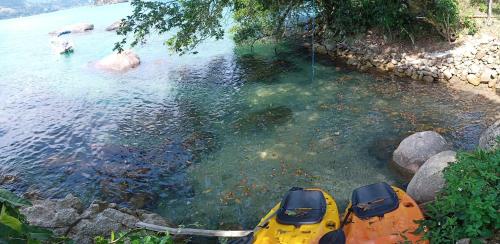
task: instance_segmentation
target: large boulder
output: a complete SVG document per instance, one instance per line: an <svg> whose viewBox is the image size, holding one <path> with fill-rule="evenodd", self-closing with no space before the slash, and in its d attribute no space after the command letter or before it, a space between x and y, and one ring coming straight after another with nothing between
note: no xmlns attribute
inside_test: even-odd
<svg viewBox="0 0 500 244"><path fill-rule="evenodd" d="M89 23L77 23L79 24L74 24L65 26L49 33L49 34L59 36L66 34L73 33L80 33L89 31L94 29L94 25Z"/></svg>
<svg viewBox="0 0 500 244"><path fill-rule="evenodd" d="M104 30L108 31L115 31L119 29L123 22L121 20L117 20L119 21L116 21L109 26Z"/></svg>
<svg viewBox="0 0 500 244"><path fill-rule="evenodd" d="M420 166L428 159L432 156L438 153L449 149L449 145L443 137L434 131L426 131L413 134L403 140L393 154L393 161L398 169L403 173L411 175L415 174Z"/></svg>
<svg viewBox="0 0 500 244"><path fill-rule="evenodd" d="M495 148L500 146L500 144L496 140L500 138L500 120L498 120L483 132L480 137L479 142L479 148L486 150L490 150L495 149Z"/></svg>
<svg viewBox="0 0 500 244"><path fill-rule="evenodd" d="M96 66L99 68L108 70L119 71L124 71L137 67L140 63L140 59L137 54L130 50L126 50L120 53L114 53L105 57L97 62Z"/></svg>
<svg viewBox="0 0 500 244"><path fill-rule="evenodd" d="M419 169L410 182L407 188L407 192L417 203L421 203L428 202L434 200L437 193L441 191L445 183L443 176L443 169L447 167L451 163L456 161L456 153L453 151L443 151L429 158Z"/></svg>

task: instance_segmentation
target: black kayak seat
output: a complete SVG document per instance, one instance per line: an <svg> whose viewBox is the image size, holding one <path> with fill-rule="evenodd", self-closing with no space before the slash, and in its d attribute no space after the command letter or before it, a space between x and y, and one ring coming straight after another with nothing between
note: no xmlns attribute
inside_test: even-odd
<svg viewBox="0 0 500 244"><path fill-rule="evenodd" d="M326 211L326 201L322 192L318 190L310 190L299 188L292 188L284 197L277 212L276 221L281 224L298 226L308 224L313 224L321 222Z"/></svg>
<svg viewBox="0 0 500 244"><path fill-rule="evenodd" d="M322 236L319 242L319 244L344 244L346 243L346 239L345 234L341 229L339 230L331 231Z"/></svg>
<svg viewBox="0 0 500 244"><path fill-rule="evenodd" d="M362 219L378 216L382 217L385 214L397 209L399 205L399 201L396 193L391 186L384 182L381 182L361 187L354 190L352 196L352 210L356 216Z"/></svg>

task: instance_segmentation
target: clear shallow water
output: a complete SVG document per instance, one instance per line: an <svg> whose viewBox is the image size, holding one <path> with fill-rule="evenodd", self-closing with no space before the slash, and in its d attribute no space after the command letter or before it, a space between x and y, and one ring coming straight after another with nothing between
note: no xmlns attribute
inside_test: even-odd
<svg viewBox="0 0 500 244"><path fill-rule="evenodd" d="M179 57L168 53L160 38L152 37L148 45L135 49L143 62L138 68L125 73L104 72L93 68L93 63L109 53L116 38L113 33L105 32L105 27L129 12L127 4L99 7L84 7L24 18L0 21L0 176L13 175L15 180L4 181L2 186L20 193L36 192L43 197L62 197L70 192L89 201L98 198L153 210L180 224L199 224L206 227L238 227L251 228L291 186L321 187L334 195L341 205L345 205L351 191L358 186L380 181L398 184L404 181L388 165L392 151L402 138L416 131L436 129L459 149L472 149L478 140L479 133L492 118L499 115L498 105L472 94L452 91L444 86L375 79L370 76L335 68L335 64L321 59L316 68L316 80L310 80L310 58L306 52L288 47L280 47L281 53L277 58L272 47L257 47L253 53L243 48L236 49L231 40L209 41L199 48L200 54ZM89 33L67 36L74 41L77 50L70 56L54 55L50 49L48 32L62 25L84 21L94 23L97 29Z"/></svg>

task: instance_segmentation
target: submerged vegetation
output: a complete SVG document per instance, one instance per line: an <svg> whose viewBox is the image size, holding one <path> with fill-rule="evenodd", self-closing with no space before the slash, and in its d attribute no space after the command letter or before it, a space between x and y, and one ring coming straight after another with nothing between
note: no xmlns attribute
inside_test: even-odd
<svg viewBox="0 0 500 244"><path fill-rule="evenodd" d="M445 169L444 174L446 185L441 194L435 201L427 206L427 214L429 218L421 222L420 231L426 229L425 238L429 239L432 243L454 243L463 238L470 238L474 241L478 241L482 238L490 238L495 235L500 227L500 204L499 200L500 180L498 169L500 168L500 147L495 150L490 152L480 150L470 153L463 152L458 154L458 161Z"/></svg>
<svg viewBox="0 0 500 244"><path fill-rule="evenodd" d="M272 1L262 0L228 0L206 1L193 0L173 1L153 1L133 0L131 4L134 8L133 13L124 20L122 26L117 33L125 37L115 45L115 49L121 51L127 43L127 36L132 35L131 47L144 42L149 34L155 32L162 34L175 30L175 34L165 42L175 52L184 53L189 52L202 41L208 38L221 39L224 35L224 23L231 13L235 23L232 29L234 40L238 43L252 44L259 40L278 40L291 35L300 34L311 30L311 19L314 18L316 27L314 35L319 38L327 38L339 41L372 28L379 29L389 38L407 38L414 39L416 33L429 32L438 33L450 40L454 39L457 32L465 27L472 28L473 23L468 19L460 15L459 1L454 0L419 1L375 0L343 0L339 1L325 0L308 1L304 0L293 0L289 1L277 0Z"/></svg>

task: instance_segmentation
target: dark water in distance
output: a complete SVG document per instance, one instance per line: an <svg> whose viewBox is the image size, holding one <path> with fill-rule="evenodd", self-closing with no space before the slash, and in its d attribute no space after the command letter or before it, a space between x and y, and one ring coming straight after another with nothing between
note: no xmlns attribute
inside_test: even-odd
<svg viewBox="0 0 500 244"><path fill-rule="evenodd" d="M499 114L498 105L471 94L453 91L437 84L427 85L402 81L378 80L368 75L336 69L331 61L321 60L317 64L315 81L310 80L310 58L306 52L282 46L278 58L271 46L258 46L253 53L244 48L235 49L231 40L209 41L199 48L199 55L172 56L162 44L162 38L152 37L148 44L136 49L143 62L138 68L125 73L97 71L92 66L93 62L109 54L116 37L103 29L130 11L128 4L99 7L84 7L24 18L0 21L0 176L14 176L14 180L3 182L2 186L20 193L36 192L43 197L62 197L71 192L89 202L97 198L156 211L179 224L198 224L207 228L238 227L251 228L282 196L291 186L320 187L333 194L341 205L345 205L353 189L362 185L382 181L402 183L402 179L387 166L392 152L401 139L415 131L437 130L459 149L473 149L485 124ZM53 54L50 49L48 32L62 25L84 21L95 23L96 29L89 33L67 36L75 42L75 53L68 57Z"/></svg>

